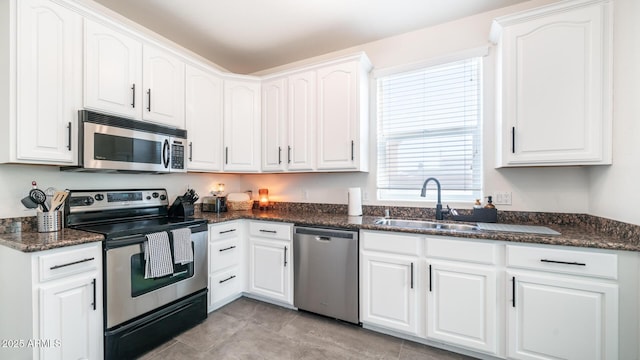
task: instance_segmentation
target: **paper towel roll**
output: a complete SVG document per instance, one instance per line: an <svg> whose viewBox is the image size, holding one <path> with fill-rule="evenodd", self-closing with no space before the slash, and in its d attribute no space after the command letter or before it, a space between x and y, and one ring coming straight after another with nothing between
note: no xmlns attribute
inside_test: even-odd
<svg viewBox="0 0 640 360"><path fill-rule="evenodd" d="M362 216L362 197L360 188L348 188L348 216Z"/></svg>

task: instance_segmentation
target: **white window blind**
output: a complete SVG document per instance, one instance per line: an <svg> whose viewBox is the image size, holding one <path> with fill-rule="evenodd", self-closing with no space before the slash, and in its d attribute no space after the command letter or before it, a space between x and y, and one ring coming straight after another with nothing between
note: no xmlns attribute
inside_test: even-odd
<svg viewBox="0 0 640 360"><path fill-rule="evenodd" d="M472 201L481 195L481 57L474 57L462 60L384 76L377 79L378 163L377 180L378 198L382 200L418 200L424 180L429 177L436 177L442 185L443 201ZM430 183L427 199L435 199L434 183Z"/></svg>

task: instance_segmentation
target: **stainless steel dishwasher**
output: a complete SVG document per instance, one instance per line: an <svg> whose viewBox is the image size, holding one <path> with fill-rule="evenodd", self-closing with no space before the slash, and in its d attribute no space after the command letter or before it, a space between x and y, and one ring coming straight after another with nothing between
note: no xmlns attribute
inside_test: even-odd
<svg viewBox="0 0 640 360"><path fill-rule="evenodd" d="M293 248L294 254L294 304L297 308L357 324L359 323L358 248L358 233L354 231L303 227L295 227Z"/></svg>

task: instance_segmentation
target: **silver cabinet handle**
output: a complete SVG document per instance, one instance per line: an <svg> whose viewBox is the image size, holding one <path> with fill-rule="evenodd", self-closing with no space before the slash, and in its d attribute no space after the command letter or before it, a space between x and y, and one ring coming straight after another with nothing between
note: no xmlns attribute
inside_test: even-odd
<svg viewBox="0 0 640 360"><path fill-rule="evenodd" d="M235 246L231 246L226 248L220 249L219 248L219 252L222 252L234 249L235 248L237 247Z"/></svg>
<svg viewBox="0 0 640 360"><path fill-rule="evenodd" d="M151 89L149 88L147 92L148 98L148 105L147 109L150 113L151 111Z"/></svg>
<svg viewBox="0 0 640 360"><path fill-rule="evenodd" d="M512 277L512 307L516 308L516 281L515 277Z"/></svg>
<svg viewBox="0 0 640 360"><path fill-rule="evenodd" d="M281 164L282 163L281 159L282 149L279 145L278 150L278 164Z"/></svg>
<svg viewBox="0 0 640 360"><path fill-rule="evenodd" d="M135 87L135 83L133 83L131 88L132 92L132 102L131 104L132 108L135 108L135 91L136 93Z"/></svg>
<svg viewBox="0 0 640 360"><path fill-rule="evenodd" d="M277 234L277 231L273 230L268 230L260 229L259 231L264 233L268 233Z"/></svg>
<svg viewBox="0 0 640 360"><path fill-rule="evenodd" d="M429 281L429 292L432 292L432 266L430 263L429 268L429 275L428 273Z"/></svg>
<svg viewBox="0 0 640 360"><path fill-rule="evenodd" d="M192 160L193 149L192 142L189 142L189 161L193 161Z"/></svg>
<svg viewBox="0 0 640 360"><path fill-rule="evenodd" d="M67 126L68 134L68 143L67 147L69 151L71 151L72 135L72 124L70 121Z"/></svg>
<svg viewBox="0 0 640 360"><path fill-rule="evenodd" d="M234 232L237 230L235 229L228 229L230 230L219 231L219 234L223 234L227 233Z"/></svg>

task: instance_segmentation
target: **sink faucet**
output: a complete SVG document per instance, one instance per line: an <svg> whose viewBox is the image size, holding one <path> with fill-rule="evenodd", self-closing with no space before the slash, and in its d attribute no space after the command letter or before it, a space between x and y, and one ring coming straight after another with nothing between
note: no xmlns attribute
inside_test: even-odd
<svg viewBox="0 0 640 360"><path fill-rule="evenodd" d="M442 210L441 195L441 187L440 183L436 178L432 177L426 179L422 187L421 193L420 197L426 197L426 188L428 183L432 180L436 183L437 187L437 193L436 216L436 220L443 220L444 218L444 214L450 213L449 212L449 210Z"/></svg>

